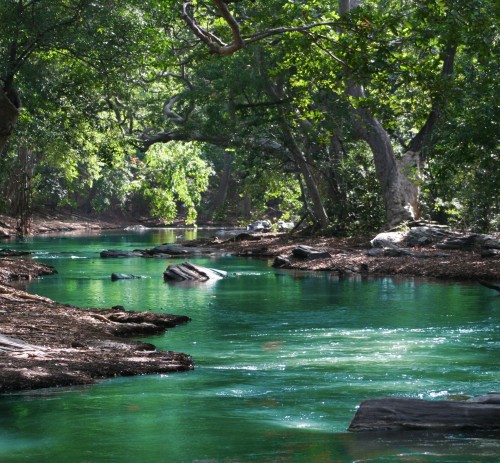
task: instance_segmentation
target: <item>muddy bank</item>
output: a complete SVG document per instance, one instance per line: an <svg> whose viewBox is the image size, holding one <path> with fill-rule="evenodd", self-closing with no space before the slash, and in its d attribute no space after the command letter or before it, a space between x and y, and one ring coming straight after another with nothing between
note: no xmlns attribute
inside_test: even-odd
<svg viewBox="0 0 500 463"><path fill-rule="evenodd" d="M87 310L61 304L46 298L26 293L6 284L5 279L28 279L54 271L50 267L13 259L0 259L0 311L0 393L40 388L88 384L100 379L118 376L180 372L193 369L193 362L190 356L181 353L157 351L154 345L135 341L127 338L161 334L169 328L188 322L189 317L145 312L130 312L118 308L106 310Z"/></svg>

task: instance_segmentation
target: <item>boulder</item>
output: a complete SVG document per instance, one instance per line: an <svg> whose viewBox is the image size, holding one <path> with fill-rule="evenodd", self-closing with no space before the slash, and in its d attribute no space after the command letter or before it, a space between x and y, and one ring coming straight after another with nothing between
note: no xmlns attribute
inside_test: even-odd
<svg viewBox="0 0 500 463"><path fill-rule="evenodd" d="M293 229L295 226L296 225L292 222L287 222L282 220L278 220L277 225L277 230L280 231L286 231L293 230Z"/></svg>
<svg viewBox="0 0 500 463"><path fill-rule="evenodd" d="M448 238L441 242L436 244L436 247L440 249L461 250L468 250L478 245L477 239L479 235L476 234L466 235L467 236Z"/></svg>
<svg viewBox="0 0 500 463"><path fill-rule="evenodd" d="M291 264L290 260L288 257L281 255L277 256L276 256L273 262L272 266L276 268L282 268L289 267Z"/></svg>
<svg viewBox="0 0 500 463"><path fill-rule="evenodd" d="M260 231L258 232L266 231L270 231L271 229L271 223L267 220L258 220L258 221L251 223L247 225L247 230L250 231Z"/></svg>
<svg viewBox="0 0 500 463"><path fill-rule="evenodd" d="M330 253L326 251L319 250L310 246L300 245L292 250L292 255L297 258L311 260L325 258L330 258L332 257Z"/></svg>
<svg viewBox="0 0 500 463"><path fill-rule="evenodd" d="M226 276L227 272L215 269L207 268L188 262L185 262L181 264L171 265L164 271L164 281L198 281L202 282L210 280L217 280Z"/></svg>
<svg viewBox="0 0 500 463"><path fill-rule="evenodd" d="M445 230L435 227L423 226L419 226L410 229L406 237L406 244L411 247L418 246L424 246L436 243L440 241L449 237L450 233Z"/></svg>
<svg viewBox="0 0 500 463"><path fill-rule="evenodd" d="M448 400L436 401L408 398L389 397L367 400L361 403L348 429L350 431L385 431L418 430L416 429L443 431L470 430L500 430L500 394L488 394L487 396L466 401L456 401Z"/></svg>
<svg viewBox="0 0 500 463"><path fill-rule="evenodd" d="M383 232L385 233L380 233L374 238L370 242L373 248L389 248L394 247L402 243L405 238L405 234L402 232Z"/></svg>
<svg viewBox="0 0 500 463"><path fill-rule="evenodd" d="M500 250L500 240L495 239L492 237L488 235L478 235L477 240L480 245L485 249L491 249Z"/></svg>
<svg viewBox="0 0 500 463"><path fill-rule="evenodd" d="M499 258L500 256L500 251L499 249L489 248L485 248L481 250L481 257L490 258Z"/></svg>

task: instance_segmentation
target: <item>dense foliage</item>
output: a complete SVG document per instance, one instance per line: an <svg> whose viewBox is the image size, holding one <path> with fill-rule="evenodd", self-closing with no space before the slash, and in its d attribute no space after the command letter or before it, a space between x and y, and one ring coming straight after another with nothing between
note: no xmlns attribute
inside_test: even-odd
<svg viewBox="0 0 500 463"><path fill-rule="evenodd" d="M423 2L387 0L301 2L290 0L254 1L105 1L5 0L0 6L0 19L5 28L0 38L0 142L0 210L23 218L34 207L69 207L89 213L112 210L135 215L150 213L170 222L180 215L189 223L202 220L247 220L264 217L300 220L324 231L341 234L368 231L420 217L484 232L498 227L500 222L497 90L495 68L498 57L498 33L494 7L489 1L429 0ZM17 91L24 107L8 122L8 111Z"/></svg>

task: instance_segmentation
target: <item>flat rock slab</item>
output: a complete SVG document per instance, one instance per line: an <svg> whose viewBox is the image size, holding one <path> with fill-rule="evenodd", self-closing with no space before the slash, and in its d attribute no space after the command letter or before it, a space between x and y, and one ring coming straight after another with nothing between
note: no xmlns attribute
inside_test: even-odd
<svg viewBox="0 0 500 463"><path fill-rule="evenodd" d="M164 271L164 280L169 281L197 281L204 282L210 280L217 280L224 277L228 274L223 271L204 267L193 264L189 262L185 262L181 264L171 265Z"/></svg>
<svg viewBox="0 0 500 463"><path fill-rule="evenodd" d="M310 246L303 245L299 245L292 251L292 255L297 258L302 259L312 260L317 259L330 258L332 257L330 253Z"/></svg>
<svg viewBox="0 0 500 463"><path fill-rule="evenodd" d="M350 431L367 431L435 430L444 431L467 430L500 430L500 403L495 398L500 398L500 394L492 394L468 401L431 401L419 399L390 397L367 400L361 403L348 429Z"/></svg>

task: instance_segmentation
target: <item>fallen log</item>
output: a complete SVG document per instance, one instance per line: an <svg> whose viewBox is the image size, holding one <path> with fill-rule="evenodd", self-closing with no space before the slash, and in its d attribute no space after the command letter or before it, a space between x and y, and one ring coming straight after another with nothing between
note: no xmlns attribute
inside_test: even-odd
<svg viewBox="0 0 500 463"><path fill-rule="evenodd" d="M366 431L377 431L426 430L452 431L457 430L500 430L500 403L490 398L500 397L500 394L490 394L470 401L453 401L449 400L437 401L431 401L419 399L390 397L367 400L361 403L348 429L353 432Z"/></svg>

